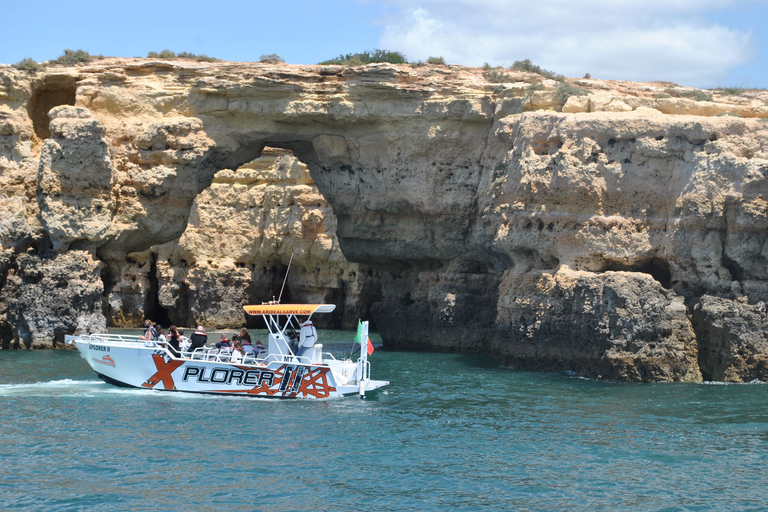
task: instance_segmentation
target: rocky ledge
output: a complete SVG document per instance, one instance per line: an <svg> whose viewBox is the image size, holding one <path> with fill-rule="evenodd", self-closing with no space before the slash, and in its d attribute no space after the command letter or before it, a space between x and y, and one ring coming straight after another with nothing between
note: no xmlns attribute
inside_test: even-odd
<svg viewBox="0 0 768 512"><path fill-rule="evenodd" d="M373 65L350 67L105 59L94 64L30 74L0 66L0 335L3 347L57 347L65 334L138 324L143 317L181 325L235 326L244 323L241 305L277 296L290 258L294 259L282 301L330 301L340 306L328 325L350 327L360 317L372 319L388 348L491 353L511 366L630 381L765 380L768 376L765 302L768 298L768 94L764 91L699 91L670 84L575 80L557 82L519 71L494 72L456 66Z"/></svg>

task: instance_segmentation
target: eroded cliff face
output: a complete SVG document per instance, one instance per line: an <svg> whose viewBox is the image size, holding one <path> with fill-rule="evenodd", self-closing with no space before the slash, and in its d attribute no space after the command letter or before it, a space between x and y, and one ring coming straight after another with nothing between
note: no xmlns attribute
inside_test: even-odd
<svg viewBox="0 0 768 512"><path fill-rule="evenodd" d="M768 300L767 185L768 92L693 101L687 89L666 85L577 80L585 95L572 95L535 75L511 71L508 84L488 84L481 70L449 66L368 65L358 68L105 59L97 64L30 75L0 67L0 114L0 327L5 345L50 343L50 334L36 335L46 302L23 290L55 288L54 280L35 280L32 269L67 269L71 291L59 296L68 306L53 333L95 327L94 318L115 325L136 325L145 315L168 324L242 325L241 304L271 299L278 292L291 254L295 257L283 300L331 301L341 306L331 325L351 326L359 316L373 319L387 347L492 353L514 366L628 380L766 379L763 301Z"/></svg>

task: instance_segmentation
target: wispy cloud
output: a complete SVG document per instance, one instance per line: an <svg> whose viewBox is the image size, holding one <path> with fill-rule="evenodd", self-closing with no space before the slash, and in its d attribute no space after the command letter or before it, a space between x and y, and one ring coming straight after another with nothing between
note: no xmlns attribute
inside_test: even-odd
<svg viewBox="0 0 768 512"><path fill-rule="evenodd" d="M729 8L749 0L648 0L642 2L607 0L550 0L539 3L497 0L393 0L385 2L392 9L385 19L380 43L381 47L402 51L412 60L425 59L430 56L443 56L448 62L479 66L484 63L509 65L515 60L529 58L539 65L569 76L580 76L589 71L594 77L627 80L667 80L687 85L714 86L727 75L730 70L755 58L756 47L752 33L705 21L706 14Z"/></svg>

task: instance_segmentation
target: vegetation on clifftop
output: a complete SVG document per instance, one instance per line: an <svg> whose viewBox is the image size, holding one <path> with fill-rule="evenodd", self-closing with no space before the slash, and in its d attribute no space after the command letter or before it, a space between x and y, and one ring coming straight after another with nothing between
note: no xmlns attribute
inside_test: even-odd
<svg viewBox="0 0 768 512"><path fill-rule="evenodd" d="M516 60L510 68L510 69L534 73L538 74L547 78L559 81L564 80L564 76L549 70L544 69L537 65L533 64L530 59Z"/></svg>
<svg viewBox="0 0 768 512"><path fill-rule="evenodd" d="M95 58L82 49L74 50L65 49L63 54L56 59L48 62L48 64L57 64L70 67L80 63L89 63Z"/></svg>
<svg viewBox="0 0 768 512"><path fill-rule="evenodd" d="M351 66L375 63L407 64L408 61L404 54L400 52L378 49L371 51L366 51L358 53L342 54L335 58L320 62L319 65L347 65Z"/></svg>
<svg viewBox="0 0 768 512"><path fill-rule="evenodd" d="M274 54L262 54L258 62L272 64L284 63L286 61L278 55L273 53Z"/></svg>
<svg viewBox="0 0 768 512"><path fill-rule="evenodd" d="M58 65L70 67L80 64L88 63L95 59L100 59L105 58L101 55L93 56L82 49L74 50L65 49L62 55L55 59L40 63L38 63L31 58L26 58L12 65L14 68L33 73L38 71L46 67L54 65Z"/></svg>
<svg viewBox="0 0 768 512"><path fill-rule="evenodd" d="M32 73L39 71L42 67L36 61L30 58L26 58L12 65L14 68Z"/></svg>
<svg viewBox="0 0 768 512"><path fill-rule="evenodd" d="M201 61L212 62L220 60L203 54L197 54L186 52L176 53L167 49L160 52L148 52L147 58L164 59L185 59Z"/></svg>

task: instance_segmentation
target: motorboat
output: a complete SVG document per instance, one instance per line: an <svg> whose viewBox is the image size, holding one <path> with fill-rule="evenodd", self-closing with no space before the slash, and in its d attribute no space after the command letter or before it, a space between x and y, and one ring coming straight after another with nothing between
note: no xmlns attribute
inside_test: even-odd
<svg viewBox="0 0 768 512"><path fill-rule="evenodd" d="M301 355L295 355L291 341L300 330L299 316L309 319L315 314L331 313L336 307L332 304L282 304L272 303L244 306L246 315L263 317L268 331L268 343L263 351L235 359L230 351L217 349L213 344L177 353L165 342L141 339L137 336L102 334L66 336L66 342L76 346L81 355L102 380L113 385L156 390L286 399L324 399L356 394L360 396L389 384L389 381L370 379L370 364L365 344L370 342L368 338L368 322L360 322L356 338L361 345L360 356L355 362L351 359L337 359L318 342Z"/></svg>

